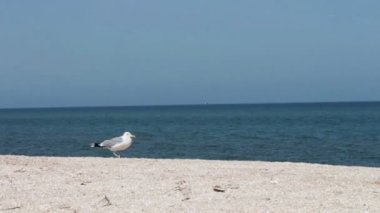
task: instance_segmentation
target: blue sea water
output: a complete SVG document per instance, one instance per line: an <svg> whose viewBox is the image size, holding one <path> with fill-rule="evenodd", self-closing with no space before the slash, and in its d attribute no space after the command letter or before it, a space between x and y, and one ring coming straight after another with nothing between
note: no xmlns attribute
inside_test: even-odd
<svg viewBox="0 0 380 213"><path fill-rule="evenodd" d="M318 163L339 165L380 166L380 102L366 102L361 103L325 103L303 104L267 104L167 106L117 107L69 108L13 109L0 109L0 154L5 154L39 156L93 156L112 157L109 151L89 148L89 144L120 135L125 131L130 131L138 137L131 148L121 154L125 157L204 159L238 160L282 161Z"/></svg>

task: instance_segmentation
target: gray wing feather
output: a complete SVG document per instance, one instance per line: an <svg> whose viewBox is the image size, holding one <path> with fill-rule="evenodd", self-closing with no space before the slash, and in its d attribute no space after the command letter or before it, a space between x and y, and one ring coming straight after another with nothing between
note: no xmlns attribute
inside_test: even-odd
<svg viewBox="0 0 380 213"><path fill-rule="evenodd" d="M113 146L118 143L121 143L122 142L122 138L120 137L117 137L107 140L104 141L99 144L101 146L107 148L109 148Z"/></svg>

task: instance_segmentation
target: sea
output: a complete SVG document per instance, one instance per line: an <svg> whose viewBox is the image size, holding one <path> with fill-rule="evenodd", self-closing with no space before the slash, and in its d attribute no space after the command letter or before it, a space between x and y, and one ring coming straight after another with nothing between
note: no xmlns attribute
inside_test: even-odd
<svg viewBox="0 0 380 213"><path fill-rule="evenodd" d="M83 157L113 157L112 153L107 150L90 148L90 143L98 142L121 135L124 131L130 131L137 137L131 147L122 153L122 157L143 158L231 160L243 161L296 162L354 166L380 167L380 102L347 102L341 103L256 104L204 105L107 107L38 108L24 109L0 109L0 155L9 155Z"/></svg>

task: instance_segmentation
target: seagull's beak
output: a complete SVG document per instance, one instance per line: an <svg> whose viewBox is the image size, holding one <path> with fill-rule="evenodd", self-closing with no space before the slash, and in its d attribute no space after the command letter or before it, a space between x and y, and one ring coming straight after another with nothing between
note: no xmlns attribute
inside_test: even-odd
<svg viewBox="0 0 380 213"><path fill-rule="evenodd" d="M136 138L136 136L135 135L131 135L132 138Z"/></svg>

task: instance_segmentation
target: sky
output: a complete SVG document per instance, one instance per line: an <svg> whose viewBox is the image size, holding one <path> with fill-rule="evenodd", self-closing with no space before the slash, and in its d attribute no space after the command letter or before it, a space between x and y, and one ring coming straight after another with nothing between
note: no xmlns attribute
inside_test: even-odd
<svg viewBox="0 0 380 213"><path fill-rule="evenodd" d="M12 1L0 0L0 108L40 107L154 105L189 104L308 102L353 101L380 101L380 1L374 0L289 0L285 1L263 0L228 0L194 0L190 1L172 0L149 1L145 0L64 0L24 0Z"/></svg>

